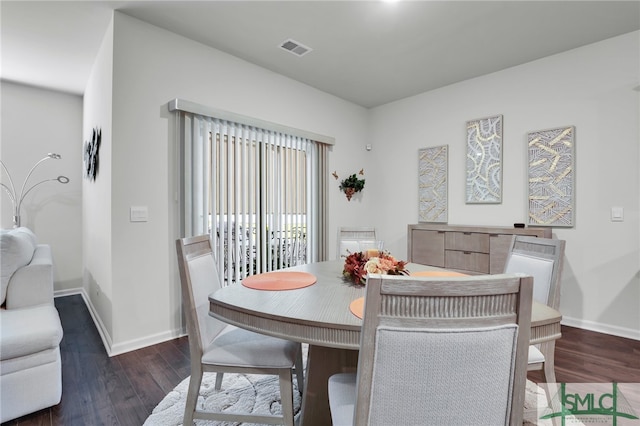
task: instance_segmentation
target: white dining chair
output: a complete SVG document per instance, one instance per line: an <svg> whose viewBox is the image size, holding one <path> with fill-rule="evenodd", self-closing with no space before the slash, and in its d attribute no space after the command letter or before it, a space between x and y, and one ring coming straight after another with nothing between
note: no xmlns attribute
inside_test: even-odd
<svg viewBox="0 0 640 426"><path fill-rule="evenodd" d="M184 416L184 425L192 425L194 419L273 424L294 425L292 370L295 367L299 390L302 392L304 386L301 344L256 333L227 324L214 318L209 315L209 295L221 287L212 253L209 234L181 239L176 241L184 310L189 338L191 365L191 372ZM196 404L204 372L216 372L216 389L220 389L223 374L229 372L247 374L264 374L277 375L279 379L282 412L282 416L229 412L209 412L197 410Z"/></svg>
<svg viewBox="0 0 640 426"><path fill-rule="evenodd" d="M555 310L559 310L561 279L565 246L565 240L520 236L515 235L512 240L504 272L509 273L522 273L533 276L534 280L533 299L549 306ZM547 383L556 383L554 360L555 338L550 341L537 345L530 345L528 367L529 371L536 370L542 370L543 381Z"/></svg>
<svg viewBox="0 0 640 426"><path fill-rule="evenodd" d="M330 409L334 426L369 425L522 425L532 304L532 278L515 275L494 275L459 277L409 277L372 274L367 281L364 313L357 373L339 373L330 377L328 385Z"/></svg>
<svg viewBox="0 0 640 426"><path fill-rule="evenodd" d="M366 242L373 243L377 241L376 236L376 229L373 227L341 227L338 229L337 244L337 259L341 259L342 256L347 256L352 253L360 251L360 244Z"/></svg>

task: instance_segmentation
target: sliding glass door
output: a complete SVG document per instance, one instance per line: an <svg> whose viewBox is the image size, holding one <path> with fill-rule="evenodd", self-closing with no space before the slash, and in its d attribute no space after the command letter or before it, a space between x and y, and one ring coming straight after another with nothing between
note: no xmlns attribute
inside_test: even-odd
<svg viewBox="0 0 640 426"><path fill-rule="evenodd" d="M306 138L206 116L181 113L183 181L182 203L184 208L183 227L185 236L210 233L215 258L221 279L228 283L240 281L245 276L324 259L326 252L323 242L325 216L324 187L327 146Z"/></svg>

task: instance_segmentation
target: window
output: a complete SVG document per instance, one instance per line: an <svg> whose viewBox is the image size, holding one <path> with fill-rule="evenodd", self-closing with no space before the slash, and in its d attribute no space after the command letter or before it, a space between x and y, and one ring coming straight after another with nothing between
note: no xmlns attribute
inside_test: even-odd
<svg viewBox="0 0 640 426"><path fill-rule="evenodd" d="M181 110L180 119L183 177L184 181L182 198L184 235L210 234L218 271L223 282L237 282L248 275L326 259L326 223L325 201L327 144L302 136L277 129L270 129Z"/></svg>

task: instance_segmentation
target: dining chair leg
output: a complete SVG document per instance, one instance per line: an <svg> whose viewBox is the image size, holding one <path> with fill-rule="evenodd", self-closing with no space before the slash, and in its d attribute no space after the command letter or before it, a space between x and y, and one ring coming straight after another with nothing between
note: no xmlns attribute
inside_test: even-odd
<svg viewBox="0 0 640 426"><path fill-rule="evenodd" d="M224 373L220 372L216 372L215 386L215 390L220 390L223 379Z"/></svg>
<svg viewBox="0 0 640 426"><path fill-rule="evenodd" d="M292 373L291 369L280 370L279 376L279 380L282 412L284 420L284 424L288 426L294 426L293 392L292 387Z"/></svg>
<svg viewBox="0 0 640 426"><path fill-rule="evenodd" d="M297 356L295 362L295 369L298 388L299 393L302 395L304 391L304 368L302 356L302 348L300 348Z"/></svg>
<svg viewBox="0 0 640 426"><path fill-rule="evenodd" d="M555 348L555 341L554 340L542 343L540 349L544 356L544 361L543 365L542 374L544 382L549 383L556 383L555 368L554 356Z"/></svg>
<svg viewBox="0 0 640 426"><path fill-rule="evenodd" d="M183 423L184 426L189 426L193 425L193 419L202 380L202 371L198 374L193 372L190 378L187 397L186 401L185 408Z"/></svg>

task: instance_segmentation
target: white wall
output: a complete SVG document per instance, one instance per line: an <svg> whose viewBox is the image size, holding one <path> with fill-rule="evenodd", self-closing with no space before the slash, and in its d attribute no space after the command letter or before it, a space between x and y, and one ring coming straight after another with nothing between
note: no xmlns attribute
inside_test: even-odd
<svg viewBox="0 0 640 426"><path fill-rule="evenodd" d="M82 279L81 238L81 171L77 166L82 159L81 128L82 97L3 81L0 83L1 97L1 128L0 157L10 172L18 194L31 167L50 152L60 154L62 158L58 160L49 159L39 165L28 180L25 191L42 180L56 178L61 175L68 177L71 181L64 185L56 181L44 183L33 189L24 199L21 210L21 225L33 229L40 243L51 245L54 262L54 286L56 291L79 287ZM12 203L4 190L0 196L0 222L2 228L12 228ZM1 171L3 184L9 184L7 176Z"/></svg>
<svg viewBox="0 0 640 426"><path fill-rule="evenodd" d="M22 215L28 226L33 226L42 241L52 244L57 267L56 290L65 290L82 281L112 354L172 337L179 332L180 318L177 274L175 268L175 155L173 123L165 103L175 97L335 137L329 170L342 177L365 168L366 189L349 202L337 188L339 182L330 177L330 257L335 256L335 231L339 225L376 225L388 248L399 257L406 256L406 225L417 221L417 149L446 143L450 145L449 223L505 225L526 219L526 131L575 124L577 131L577 220L575 228L553 230L558 237L568 240L561 308L567 323L637 338L640 327L639 251L638 102L638 32L396 102L369 111L171 33L116 13L114 26L107 33L85 94L83 111L79 97L2 82L2 160L26 170L41 156L30 158L34 151L59 152L64 159L43 164L42 172L52 167L71 178L70 185L51 184L33 195L47 200L42 210ZM464 205L464 121L493 114L504 114L504 202L495 206ZM83 181L80 195L82 143L96 125L102 129L101 168L96 182ZM150 217L148 223L128 223L128 208L132 205L148 205ZM625 206L625 223L609 223L609 208L614 205ZM26 111L52 118L35 131ZM2 195L2 227L11 226L10 212ZM372 152L365 151L365 144L372 143Z"/></svg>
<svg viewBox="0 0 640 426"><path fill-rule="evenodd" d="M112 256L112 219L111 215L113 163L112 156L112 99L113 57L113 22L111 22L106 32L92 69L84 94L83 123L83 141L91 141L93 129L98 128L101 132L101 143L98 153L98 171L94 181L83 179L83 289L90 302L91 311L99 326L99 331L108 348L112 345L114 305L114 291L112 283Z"/></svg>
<svg viewBox="0 0 640 426"><path fill-rule="evenodd" d="M406 255L406 225L418 221L417 184L417 153L420 148L448 144L449 151L449 224L459 224L511 226L515 222L527 222L527 169L526 132L571 125L576 127L576 220L574 228L554 228L555 237L567 240L562 288L561 307L565 323L640 339L640 294L639 165L640 115L638 86L640 73L640 33L635 32L379 107L371 111L371 131L375 154L374 167L380 171L370 181L376 193L394 200L375 203L376 223L388 248L401 257ZM465 121L502 113L504 129L503 160L503 203L495 205L465 205ZM611 206L624 206L624 222L610 222Z"/></svg>
<svg viewBox="0 0 640 426"><path fill-rule="evenodd" d="M93 211L97 218L92 223L88 217L84 231L95 235L94 239L85 239L84 252L85 275L95 280L91 297L96 303L111 304L111 313L95 309L103 322L107 323L111 314L112 326L105 330L110 352L117 353L173 337L180 332L181 318L175 247L177 217L175 195L177 179L174 121L167 109L168 100L179 98L221 109L334 137L336 144L331 154L330 168L342 175L368 169L370 158L364 150L367 124L367 110L231 56L116 12L114 16L113 38L112 121L110 136L107 129L109 97L106 91L110 63L101 55L109 53L104 47L93 73L90 89L85 96L85 133L99 123L103 129L103 150L110 153L110 174L97 179L110 178L110 192L92 184L85 184L85 214L89 216L90 205L101 197L111 198L99 212ZM363 199L348 202L333 183L330 201L331 256L335 247L336 223L358 223L368 210ZM130 206L148 206L148 222L129 223ZM94 294L96 288L103 288L99 295ZM100 230L89 228L93 224Z"/></svg>

